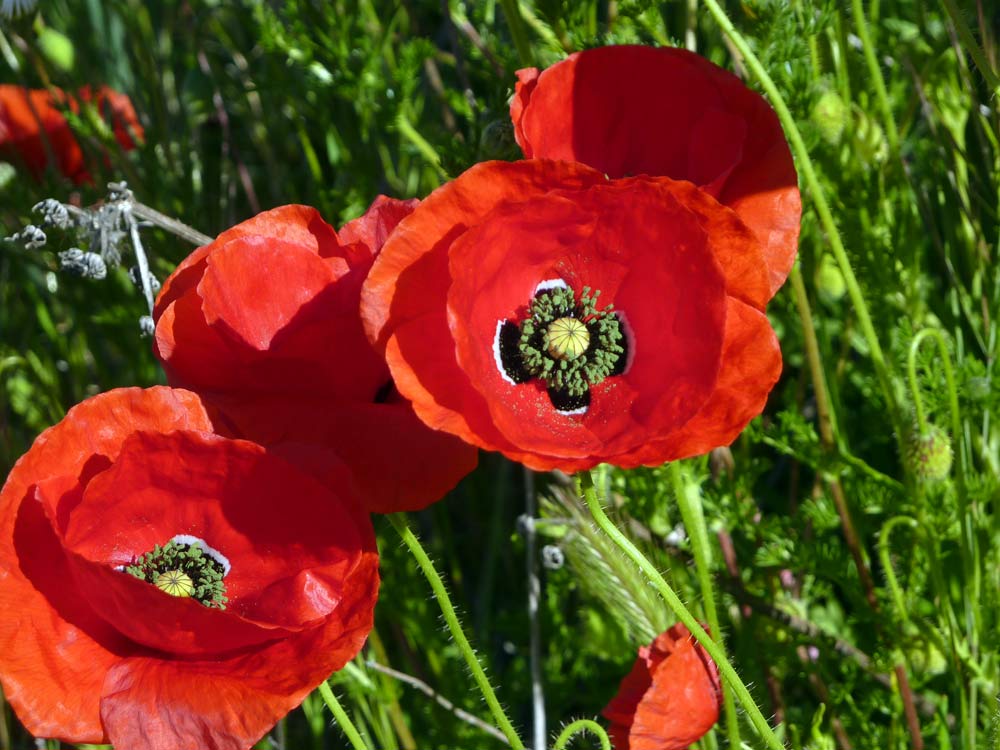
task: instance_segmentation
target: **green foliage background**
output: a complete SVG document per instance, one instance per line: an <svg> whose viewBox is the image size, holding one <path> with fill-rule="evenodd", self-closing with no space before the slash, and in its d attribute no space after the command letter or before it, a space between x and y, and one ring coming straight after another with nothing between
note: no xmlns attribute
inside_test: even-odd
<svg viewBox="0 0 1000 750"><path fill-rule="evenodd" d="M768 310L782 343L786 369L764 415L728 450L684 463L687 481L700 486L712 531L725 634L738 669L793 748L916 748L903 701L911 693L926 748L1000 748L998 641L1000 637L1000 435L997 430L998 182L1000 152L997 78L1000 7L990 0L854 0L745 0L724 5L780 89L805 139L889 361L892 399L903 405L901 434L896 431L844 278L805 191L800 263L804 290L785 286ZM547 65L578 49L614 43L681 44L692 38L703 55L744 75L743 64L698 1L653 3L642 0L339 0L239 1L42 0L36 13L0 24L0 81L35 87L107 84L130 95L145 127L146 145L126 155L92 118L73 120L82 143L95 158L96 184L75 188L51 173L42 183L4 169L0 175L0 232L10 235L32 220L29 208L44 196L93 204L108 179L126 179L140 201L212 235L263 209L291 202L314 204L333 225L360 214L376 195L421 196L478 160L518 157L506 111L516 69L522 66L505 10L518 9L532 65ZM0 470L4 475L37 434L79 401L106 388L164 381L136 322L145 307L122 268L100 283L59 275L56 255L72 238L54 238L40 251L0 243ZM539 477L544 541L562 549L568 564L545 572L541 623L549 726L600 712L643 644L672 621L667 609L596 532L560 478ZM462 709L487 716L423 581L388 525L378 521L384 578L375 631L363 656L333 679L355 720L378 748L491 748L503 745L414 689L365 665L368 658L418 677ZM531 726L524 543L515 519L524 511L524 471L494 456L483 456L480 469L414 523L443 569L495 684L519 727ZM960 435L951 434L956 466L941 482L917 476L896 443L910 439L915 398L904 376L913 335L927 326L943 333L954 374ZM696 608L699 594L666 472L650 469L601 475L618 518ZM318 698L311 695L260 747L345 747ZM954 433L942 355L928 340L915 357L916 388L930 422ZM193 248L153 229L145 237L161 279ZM5 705L0 750L34 746ZM829 440L818 427L817 376L826 384L836 430ZM805 331L816 331L819 370L810 369ZM71 41L73 61L53 48L56 31ZM722 732L705 739L704 748L725 747ZM844 541L848 517L858 542ZM883 102L871 63L886 86ZM743 742L757 747L747 724Z"/></svg>

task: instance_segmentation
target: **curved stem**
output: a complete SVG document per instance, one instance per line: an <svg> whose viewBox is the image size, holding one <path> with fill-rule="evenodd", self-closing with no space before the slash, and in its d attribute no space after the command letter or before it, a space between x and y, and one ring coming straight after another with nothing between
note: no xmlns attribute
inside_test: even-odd
<svg viewBox="0 0 1000 750"><path fill-rule="evenodd" d="M613 750L608 736L605 730L595 721L588 719L579 719L567 725L560 733L556 739L553 750L565 750L572 738L577 734L584 732L589 732L598 738L601 746L601 750Z"/></svg>
<svg viewBox="0 0 1000 750"><path fill-rule="evenodd" d="M408 525L404 513L388 514L389 520L415 558L431 587L453 639L458 646L496 722L514 750L524 750L524 745L499 702L480 662L466 637L446 589L441 578L423 547Z"/></svg>
<svg viewBox="0 0 1000 750"><path fill-rule="evenodd" d="M642 570L675 615L688 629L716 664L722 676L728 683L746 712L749 719L767 746L773 750L784 750L784 746L774 733L745 686L719 646L707 633L654 566L611 521L602 508L590 472L581 472L577 474L581 492L596 523L626 555Z"/></svg>
<svg viewBox="0 0 1000 750"><path fill-rule="evenodd" d="M688 481L679 463L671 462L668 468L682 518L690 540L704 608L710 632L725 655L725 647L717 611L711 571L712 558L707 527L704 516L699 488ZM727 734L731 748L741 748L739 723L731 688L724 682L722 688Z"/></svg>
<svg viewBox="0 0 1000 750"><path fill-rule="evenodd" d="M759 81L778 117L794 154L803 181L811 194L816 211L833 253L843 275L849 296L857 314L859 325L869 347L874 368L887 403L891 419L899 440L903 439L901 418L890 369L881 347L866 303L848 257L824 191L820 183L807 148L794 119L779 90L742 35L737 31L717 0L703 0L704 5L742 56L745 65Z"/></svg>
<svg viewBox="0 0 1000 750"><path fill-rule="evenodd" d="M331 711L337 723L347 737L354 750L370 750L351 720L326 681L319 684L319 691L324 701Z"/></svg>
<svg viewBox="0 0 1000 750"><path fill-rule="evenodd" d="M895 516L885 523L879 535L878 552L885 576L892 598L902 622L906 623L909 618L902 590L898 582L891 560L890 536L895 527L901 524L906 524L913 528L918 525L916 520L908 516Z"/></svg>

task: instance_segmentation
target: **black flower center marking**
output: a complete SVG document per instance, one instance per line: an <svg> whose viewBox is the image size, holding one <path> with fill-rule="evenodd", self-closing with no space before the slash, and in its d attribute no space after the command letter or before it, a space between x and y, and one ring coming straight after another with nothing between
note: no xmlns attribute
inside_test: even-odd
<svg viewBox="0 0 1000 750"><path fill-rule="evenodd" d="M221 561L196 540L190 542L174 539L162 546L158 545L124 568L124 572L154 585L168 595L178 597L192 597L207 607L225 609L227 601L225 584L223 580L228 571L228 565Z"/></svg>
<svg viewBox="0 0 1000 750"><path fill-rule="evenodd" d="M535 378L545 382L552 405L560 412L580 412L590 405L590 389L610 377L621 374L625 369L628 345L622 321L611 305L600 311L597 307L599 291L584 287L578 299L572 289L563 285L555 286L544 285L535 295L530 304L527 317L519 323L509 320L498 323L495 347L498 363L509 380L518 385Z"/></svg>

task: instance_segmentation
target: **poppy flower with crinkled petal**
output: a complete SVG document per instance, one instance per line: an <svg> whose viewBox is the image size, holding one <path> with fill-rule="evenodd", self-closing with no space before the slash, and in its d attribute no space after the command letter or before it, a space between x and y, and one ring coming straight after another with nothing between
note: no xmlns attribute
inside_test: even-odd
<svg viewBox="0 0 1000 750"><path fill-rule="evenodd" d="M199 398L191 392L159 387L147 390L121 389L87 399L41 436L15 466L0 494L0 637L0 679L6 697L27 729L36 735L76 743L110 743L123 748L246 750L320 683L358 653L371 627L378 582L375 535L346 468L328 465L324 483L256 444L217 436Z"/></svg>
<svg viewBox="0 0 1000 750"><path fill-rule="evenodd" d="M31 89L3 83L0 87L0 154L21 161L35 176L40 176L51 160L62 174L78 184L90 181L83 152L62 111L66 109L79 114L81 101L93 104L104 118L110 121L116 140L123 149L130 150L136 147L136 139L142 139L143 131L129 97L103 85L94 92L88 87L81 88L76 96L68 95L59 90Z"/></svg>
<svg viewBox="0 0 1000 750"><path fill-rule="evenodd" d="M610 721L609 735L616 750L683 750L706 734L719 718L721 687L717 667L683 624L678 623L660 635L647 647L642 647L632 670L623 680L616 695L601 713Z"/></svg>
<svg viewBox="0 0 1000 750"><path fill-rule="evenodd" d="M365 215L336 231L312 207L292 205L269 210L228 230L184 260L164 283L155 307L156 328L154 350L163 363L171 384L199 392L212 411L216 427L230 437L246 438L267 445L292 444L326 448L347 462L355 473L365 503L374 513L419 509L439 499L476 465L475 450L449 435L426 428L395 391L386 364L365 338L358 311L360 288L376 255L397 223L411 212L416 202L379 197Z"/></svg>
<svg viewBox="0 0 1000 750"><path fill-rule="evenodd" d="M362 289L362 314L370 338L385 354L397 387L427 424L540 470L579 471L605 461L626 467L684 458L730 442L761 409L782 368L778 343L763 311L770 294L762 244L736 213L690 183L648 176L613 180L579 163L533 160L481 163L433 193L395 228Z"/></svg>
<svg viewBox="0 0 1000 750"><path fill-rule="evenodd" d="M690 181L734 211L760 240L772 295L781 286L796 256L801 205L795 168L777 117L764 98L744 85L737 77L696 54L683 49L636 46L611 46L578 52L541 72L533 68L520 70L511 107L516 139L526 157L580 161L614 178L643 174Z"/></svg>

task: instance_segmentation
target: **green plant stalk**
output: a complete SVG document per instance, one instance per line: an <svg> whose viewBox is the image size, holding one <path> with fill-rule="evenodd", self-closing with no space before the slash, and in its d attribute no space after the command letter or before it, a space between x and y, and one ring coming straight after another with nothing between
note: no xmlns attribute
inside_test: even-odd
<svg viewBox="0 0 1000 750"><path fill-rule="evenodd" d="M533 57L530 44L525 31L524 21L521 15L518 0L501 0L501 4L521 65L529 68L533 63Z"/></svg>
<svg viewBox="0 0 1000 750"><path fill-rule="evenodd" d="M654 566L611 521L602 508L591 474L585 471L577 474L579 489L596 523L645 574L674 614L688 629L716 664L723 678L728 682L759 735L772 750L784 750L784 747L771 728L745 686L719 646L707 633Z"/></svg>
<svg viewBox="0 0 1000 750"><path fill-rule="evenodd" d="M941 0L943 5L956 30L964 50L968 52L994 94L1000 94L1000 78L989 63L981 47L976 41L975 37L963 18L954 0Z"/></svg>
<svg viewBox="0 0 1000 750"><path fill-rule="evenodd" d="M458 646L499 728L506 737L513 750L524 750L524 745L499 702L480 662L466 637L441 577L418 539L409 528L405 514L397 513L388 515L389 520L417 562L428 581L440 608L453 639Z"/></svg>
<svg viewBox="0 0 1000 750"><path fill-rule="evenodd" d="M558 735L553 746L552 750L564 750L575 735L585 732L589 732L598 738L602 750L612 750L611 743L606 731L595 721L588 719L579 719L568 724Z"/></svg>
<svg viewBox="0 0 1000 750"><path fill-rule="evenodd" d="M792 115L779 90L742 35L737 31L717 0L703 0L704 5L742 56L745 65L759 81L778 116L796 159L800 174L813 199L815 210L828 237L830 247L844 277L846 287L858 318L859 325L869 347L872 361L889 409L890 416L899 441L903 439L902 426L896 394L890 369L882 349L863 295L852 268L828 202L805 144Z"/></svg>
<svg viewBox="0 0 1000 750"><path fill-rule="evenodd" d="M918 525L916 520L908 516L897 516L892 518L884 524L879 535L878 551L884 574L890 591L891 597L896 608L901 622L906 623L909 619L904 597L891 560L891 533L897 525L904 524L914 527Z"/></svg>
<svg viewBox="0 0 1000 750"><path fill-rule="evenodd" d="M868 28L868 22L862 7L862 0L852 0L852 10L858 35L861 40L863 53L873 85L875 89L876 97L882 112L886 127L886 134L892 154L898 155L900 143L898 131L889 100L888 95Z"/></svg>
<svg viewBox="0 0 1000 750"><path fill-rule="evenodd" d="M679 462L670 462L668 470L680 511L691 545L704 608L710 631L725 656L725 647L716 606L715 593L712 580L712 558L708 532L702 507L700 489L688 481ZM730 747L741 748L739 721L731 688L723 682L722 689L727 735Z"/></svg>
<svg viewBox="0 0 1000 750"><path fill-rule="evenodd" d="M319 691L324 701L331 711L337 723L347 737L354 750L370 750L344 709L332 691L328 683L324 681L319 686Z"/></svg>

